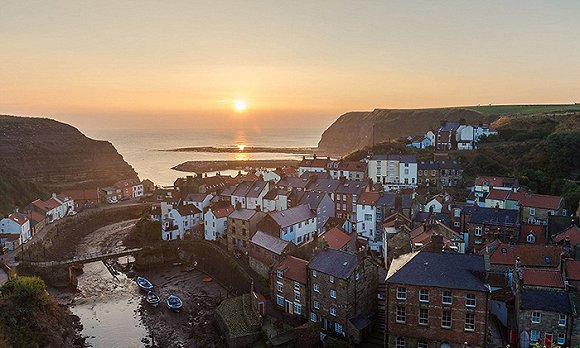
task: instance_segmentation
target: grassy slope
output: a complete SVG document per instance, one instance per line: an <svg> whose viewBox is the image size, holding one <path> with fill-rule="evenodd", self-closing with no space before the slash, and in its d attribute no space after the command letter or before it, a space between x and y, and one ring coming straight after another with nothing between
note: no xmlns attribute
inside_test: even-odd
<svg viewBox="0 0 580 348"><path fill-rule="evenodd" d="M547 104L545 105L501 105L479 106L467 106L462 108L473 110L488 115L494 115L535 114L556 112L569 111L580 111L580 104Z"/></svg>
<svg viewBox="0 0 580 348"><path fill-rule="evenodd" d="M11 171L6 169L0 169L0 216L3 216L12 212L15 206L23 207L32 201L38 198L48 198L48 193L45 189L25 180L19 178L18 175Z"/></svg>

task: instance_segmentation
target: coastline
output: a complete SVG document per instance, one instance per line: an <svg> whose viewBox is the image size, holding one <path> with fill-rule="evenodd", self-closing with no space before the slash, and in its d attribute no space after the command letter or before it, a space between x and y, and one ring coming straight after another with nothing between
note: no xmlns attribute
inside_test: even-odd
<svg viewBox="0 0 580 348"><path fill-rule="evenodd" d="M194 172L194 173L219 171L230 170L244 170L250 168L275 168L296 166L299 162L298 160L221 160L217 161L190 161L184 162L173 167L170 169L183 172Z"/></svg>
<svg viewBox="0 0 580 348"><path fill-rule="evenodd" d="M242 145L238 146L205 146L185 147L166 149L157 149L154 151L167 152L185 152L208 153L270 153L287 154L308 155L312 155L318 151L318 147L273 147L251 146L245 146Z"/></svg>

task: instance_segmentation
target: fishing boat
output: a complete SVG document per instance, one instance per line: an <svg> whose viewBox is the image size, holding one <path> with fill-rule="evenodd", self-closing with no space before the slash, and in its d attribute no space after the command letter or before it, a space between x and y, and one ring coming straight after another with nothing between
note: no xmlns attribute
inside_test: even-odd
<svg viewBox="0 0 580 348"><path fill-rule="evenodd" d="M150 290L147 294L146 299L147 303L155 307L160 303L160 297L151 291Z"/></svg>
<svg viewBox="0 0 580 348"><path fill-rule="evenodd" d="M152 283L145 278L140 276L136 279L137 284L140 288L141 289L145 291L149 291L153 289L153 287Z"/></svg>
<svg viewBox="0 0 580 348"><path fill-rule="evenodd" d="M180 311L182 309L183 305L183 304L182 300L178 297L174 295L170 295L167 299L167 306L171 309L176 311Z"/></svg>

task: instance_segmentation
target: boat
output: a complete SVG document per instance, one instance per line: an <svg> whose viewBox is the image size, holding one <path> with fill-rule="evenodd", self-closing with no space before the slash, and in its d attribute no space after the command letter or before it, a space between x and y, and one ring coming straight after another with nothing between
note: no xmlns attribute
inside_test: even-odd
<svg viewBox="0 0 580 348"><path fill-rule="evenodd" d="M151 291L150 290L147 294L146 299L147 303L155 307L160 303L160 297Z"/></svg>
<svg viewBox="0 0 580 348"><path fill-rule="evenodd" d="M152 283L145 278L140 276L136 279L137 284L140 288L141 289L145 291L149 291L153 289L153 287Z"/></svg>
<svg viewBox="0 0 580 348"><path fill-rule="evenodd" d="M203 282L207 283L212 282L213 279L211 277L207 276L203 278Z"/></svg>
<svg viewBox="0 0 580 348"><path fill-rule="evenodd" d="M182 309L183 305L183 304L182 300L178 297L174 295L170 295L167 299L167 306L171 309L176 311L180 311Z"/></svg>

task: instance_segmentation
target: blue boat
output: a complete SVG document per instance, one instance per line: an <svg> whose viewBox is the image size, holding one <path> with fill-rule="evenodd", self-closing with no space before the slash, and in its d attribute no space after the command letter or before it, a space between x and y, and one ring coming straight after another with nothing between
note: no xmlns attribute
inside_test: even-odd
<svg viewBox="0 0 580 348"><path fill-rule="evenodd" d="M149 291L153 289L153 287L152 283L145 278L140 276L136 279L137 284L140 288L141 289L145 291Z"/></svg>
<svg viewBox="0 0 580 348"><path fill-rule="evenodd" d="M146 299L147 303L155 307L160 303L160 297L151 291L150 290L147 294Z"/></svg>
<svg viewBox="0 0 580 348"><path fill-rule="evenodd" d="M180 311L182 309L183 305L183 304L182 300L178 297L174 295L170 295L167 299L167 306L171 309L176 311Z"/></svg>

